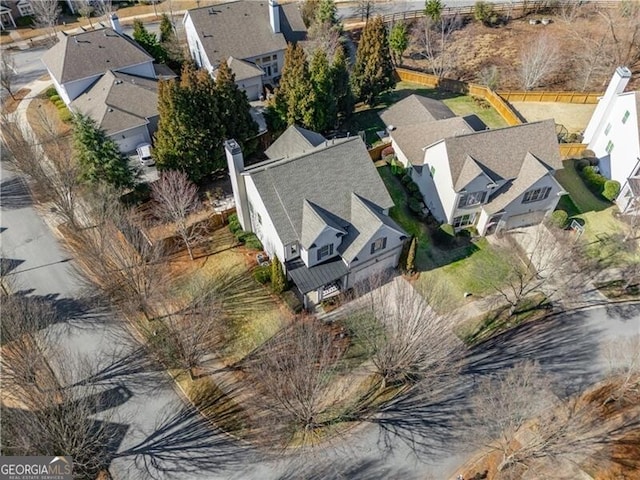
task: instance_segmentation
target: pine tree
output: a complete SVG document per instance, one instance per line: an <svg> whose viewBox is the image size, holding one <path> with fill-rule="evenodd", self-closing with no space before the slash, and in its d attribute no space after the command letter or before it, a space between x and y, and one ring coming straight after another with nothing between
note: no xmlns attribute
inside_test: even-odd
<svg viewBox="0 0 640 480"><path fill-rule="evenodd" d="M171 20L167 14L164 12L161 18L160 29L160 35L159 40L161 44L171 41L175 38L173 27Z"/></svg>
<svg viewBox="0 0 640 480"><path fill-rule="evenodd" d="M224 138L232 138L237 140L242 146L245 155L250 155L255 147L250 140L257 136L258 130L258 126L251 116L250 111L250 105L245 93L239 89L235 82L235 76L225 61L222 61L218 68L216 79L216 90L219 102L219 114L224 130Z"/></svg>
<svg viewBox="0 0 640 480"><path fill-rule="evenodd" d="M156 34L148 31L140 19L135 19L133 25L133 37L136 42L159 63L165 63L167 59L167 55L165 51L158 41Z"/></svg>
<svg viewBox="0 0 640 480"><path fill-rule="evenodd" d="M180 71L182 68L182 64L184 61L184 55L182 47L175 33L170 17L165 12L161 19L159 43L165 55L167 65L175 71Z"/></svg>
<svg viewBox="0 0 640 480"><path fill-rule="evenodd" d="M344 120L350 117L353 112L354 106L354 99L351 87L347 62L347 58L345 53L344 46L337 49L333 59L331 69L333 80L333 91L335 96L336 108L339 120Z"/></svg>
<svg viewBox="0 0 640 480"><path fill-rule="evenodd" d="M173 80L161 81L159 87L159 101L158 105L159 119L154 151L159 169L184 170L193 182L198 182L214 171L225 166L222 150L222 143L225 133L220 113L220 102L215 82L205 70L196 70L192 63L188 62L183 69L180 82Z"/></svg>
<svg viewBox="0 0 640 480"><path fill-rule="evenodd" d="M113 140L106 136L105 132L99 128L94 120L87 116L80 114L75 114L73 118L73 139L76 156L82 171L82 177L93 184L102 183L108 184L120 188L133 187L133 171L128 167L127 159L120 151L117 144Z"/></svg>
<svg viewBox="0 0 640 480"><path fill-rule="evenodd" d="M395 23L390 32L389 37L389 44L390 50L394 58L395 65L402 65L402 57L408 46L408 33L406 25L401 21L396 23Z"/></svg>
<svg viewBox="0 0 640 480"><path fill-rule="evenodd" d="M328 23L335 26L338 22L337 13L337 8L335 4L334 0L320 0L320 1L314 21L318 23Z"/></svg>
<svg viewBox="0 0 640 480"><path fill-rule="evenodd" d="M310 28L316 20L317 12L319 8L320 4L320 0L305 0L301 7L301 15L304 23L307 28Z"/></svg>
<svg viewBox="0 0 640 480"><path fill-rule="evenodd" d="M395 74L390 54L386 28L381 16L377 16L365 26L357 51L355 64L352 77L352 86L355 94L358 99L372 106L376 98L381 93L392 88L395 83Z"/></svg>
<svg viewBox="0 0 640 480"><path fill-rule="evenodd" d="M314 130L320 132L333 128L337 120L337 105L334 90L333 74L326 53L322 50L316 50L313 55L310 67L310 74L311 80L315 94L314 121L311 127Z"/></svg>
<svg viewBox="0 0 640 480"><path fill-rule="evenodd" d="M273 291L278 294L284 292L287 286L285 277L282 265L277 256L274 256L271 262L271 283Z"/></svg>
<svg viewBox="0 0 640 480"><path fill-rule="evenodd" d="M314 120L315 95L309 73L305 53L301 46L291 43L286 50L280 85L276 92L273 104L274 110L286 125L300 124L308 128L312 128Z"/></svg>
<svg viewBox="0 0 640 480"><path fill-rule="evenodd" d="M425 0L425 15L430 18L434 21L438 21L441 19L442 13L444 7L441 0Z"/></svg>
<svg viewBox="0 0 640 480"><path fill-rule="evenodd" d="M415 270L415 259L416 255L417 241L414 235L411 240L407 256L405 270L409 273L413 273Z"/></svg>

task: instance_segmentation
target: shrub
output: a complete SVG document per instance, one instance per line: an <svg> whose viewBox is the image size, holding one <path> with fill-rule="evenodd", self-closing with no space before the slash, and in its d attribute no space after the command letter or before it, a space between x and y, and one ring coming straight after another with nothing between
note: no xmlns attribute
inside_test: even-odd
<svg viewBox="0 0 640 480"><path fill-rule="evenodd" d="M228 219L229 225L229 229L235 236L240 230L241 232L242 228L239 222L237 214L233 213L235 214L230 215Z"/></svg>
<svg viewBox="0 0 640 480"><path fill-rule="evenodd" d="M421 213L422 211L422 202L413 197L410 197L408 201L408 205L409 209L415 213Z"/></svg>
<svg viewBox="0 0 640 480"><path fill-rule="evenodd" d="M604 185L604 188L602 194L603 197L610 201L612 201L618 196L620 192L621 186L619 182L615 180L607 180Z"/></svg>
<svg viewBox="0 0 640 480"><path fill-rule="evenodd" d="M61 97L59 95L55 94L54 94L50 96L49 97L50 101L52 101L54 103L61 101Z"/></svg>
<svg viewBox="0 0 640 480"><path fill-rule="evenodd" d="M434 233L434 241L441 245L450 245L453 241L455 237L455 231L454 227L450 224L442 224Z"/></svg>
<svg viewBox="0 0 640 480"><path fill-rule="evenodd" d="M59 113L60 117L63 122L68 123L72 121L73 117L72 113L69 109L65 107L64 109L59 109Z"/></svg>
<svg viewBox="0 0 640 480"><path fill-rule="evenodd" d="M410 243L409 248L406 259L405 270L409 273L413 273L415 270L415 259L416 255L417 241L415 236L413 236Z"/></svg>
<svg viewBox="0 0 640 480"><path fill-rule="evenodd" d="M406 173L402 176L401 181L405 186L407 186L414 181L412 180L411 176L407 173Z"/></svg>
<svg viewBox="0 0 640 480"><path fill-rule="evenodd" d="M254 269L252 273L253 277L257 282L261 284L265 284L271 281L271 268L267 264L263 266L259 266Z"/></svg>
<svg viewBox="0 0 640 480"><path fill-rule="evenodd" d="M604 186L607 180L606 178L597 172L596 167L592 166L587 166L581 171L581 175L587 186L590 190L596 194L601 194L604 188Z"/></svg>
<svg viewBox="0 0 640 480"><path fill-rule="evenodd" d="M411 193L411 198L413 198L419 201L423 201L423 197L422 193L418 190Z"/></svg>
<svg viewBox="0 0 640 480"><path fill-rule="evenodd" d="M52 87L48 87L45 91L45 95L49 98L50 98L55 95L58 95L58 93L54 86L50 86Z"/></svg>
<svg viewBox="0 0 640 480"><path fill-rule="evenodd" d="M490 26L497 23L498 18L497 14L493 11L493 7L491 3L486 2L482 1L477 1L474 6L473 11L475 20L479 21L488 26Z"/></svg>
<svg viewBox="0 0 640 480"><path fill-rule="evenodd" d="M406 189L412 194L419 191L419 188L417 184L411 180L406 186Z"/></svg>
<svg viewBox="0 0 640 480"><path fill-rule="evenodd" d="M63 100L62 101L61 99L54 102L53 102L55 106L59 109L67 108L67 107Z"/></svg>
<svg viewBox="0 0 640 480"><path fill-rule="evenodd" d="M565 228L568 222L568 215L566 211L562 210L557 210L552 213L550 220L550 224L558 228Z"/></svg>
<svg viewBox="0 0 640 480"><path fill-rule="evenodd" d="M287 287L287 283L282 266L278 258L275 255L270 263L272 288L275 293L279 294L285 291Z"/></svg>
<svg viewBox="0 0 640 480"><path fill-rule="evenodd" d="M257 250L259 251L264 249L260 240L255 233L249 232L244 232L244 238L243 240L244 246L252 250Z"/></svg>
<svg viewBox="0 0 640 480"><path fill-rule="evenodd" d="M590 162L588 159L582 158L584 159L579 159L575 161L575 169L579 172L580 172L586 167L590 166Z"/></svg>
<svg viewBox="0 0 640 480"><path fill-rule="evenodd" d="M34 25L34 21L33 16L29 15L19 17L15 18L15 22L17 27L30 27Z"/></svg>

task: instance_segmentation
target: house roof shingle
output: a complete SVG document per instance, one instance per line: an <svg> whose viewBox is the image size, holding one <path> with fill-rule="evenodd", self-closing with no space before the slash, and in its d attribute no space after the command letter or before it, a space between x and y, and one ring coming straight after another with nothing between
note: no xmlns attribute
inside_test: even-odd
<svg viewBox="0 0 640 480"><path fill-rule="evenodd" d="M157 93L158 81L150 79L116 72L108 71L82 94L71 103L71 108L93 118L108 135L147 124L147 119L158 115L157 104Z"/></svg>
<svg viewBox="0 0 640 480"><path fill-rule="evenodd" d="M325 137L318 133L303 128L296 125L292 125L283 132L265 152L268 158L273 159L293 157L299 155L310 152L326 141Z"/></svg>
<svg viewBox="0 0 640 480"><path fill-rule="evenodd" d="M65 83L101 74L109 70L115 71L131 66L153 61L152 57L133 41L124 35L119 34L112 29L107 27L100 29L68 35L59 35L60 41L44 53L42 61L59 83Z"/></svg>
<svg viewBox="0 0 640 480"><path fill-rule="evenodd" d="M191 19L210 62L217 63L220 59L232 56L239 59L245 59L286 49L286 41L297 41L304 38L306 31L297 4L279 6L281 33L274 34L271 28L267 0L262 1L238 1L209 6L188 10L187 14Z"/></svg>
<svg viewBox="0 0 640 480"><path fill-rule="evenodd" d="M235 81L239 81L248 79L263 75L265 73L261 68L254 64L249 62L237 59L233 57L229 57L227 60L227 64L231 70L235 77ZM213 73L214 76L217 77L217 68Z"/></svg>
<svg viewBox="0 0 640 480"><path fill-rule="evenodd" d="M386 126L400 127L406 125L411 125L442 120L455 117L455 114L441 101L418 95L412 94L384 110L379 114Z"/></svg>
<svg viewBox="0 0 640 480"><path fill-rule="evenodd" d="M352 194L354 193L380 210L392 208L393 202L374 166L362 141L358 136L346 139L333 140L309 153L292 158L265 162L246 169L245 174L251 176L280 238L284 245L296 241L301 241L303 225L303 210L306 200L327 212L335 224L345 226L354 224L352 209Z"/></svg>
<svg viewBox="0 0 640 480"><path fill-rule="evenodd" d="M456 191L464 187L459 181L468 157L473 158L490 178L495 179L501 178L506 180L513 179L519 176L526 158L531 154L552 169L557 170L562 168L554 120L546 120L540 122L530 123L509 127L446 138L441 141L445 143L448 156L448 161L453 184Z"/></svg>

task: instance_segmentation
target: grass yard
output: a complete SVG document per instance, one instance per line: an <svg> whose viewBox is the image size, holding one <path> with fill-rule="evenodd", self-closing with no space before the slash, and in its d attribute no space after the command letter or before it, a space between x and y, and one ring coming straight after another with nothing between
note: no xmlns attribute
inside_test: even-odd
<svg viewBox="0 0 640 480"><path fill-rule="evenodd" d="M575 168L575 164L576 160L571 159L563 161L564 168L558 171L555 176L558 181L569 193L575 205L581 213L594 211L597 212L609 208L611 203L597 197L588 189L579 175Z"/></svg>
<svg viewBox="0 0 640 480"><path fill-rule="evenodd" d="M443 266L426 271L422 271L415 285L418 291L429 291L434 284L447 291L451 308L461 307L465 304L464 293L468 292L478 297L484 296L491 293L491 287L486 285L477 278L475 272L482 269L484 265L491 265L492 271L504 271L504 278L508 275L510 267L496 249L491 246L484 237L474 244L476 248L466 257Z"/></svg>
<svg viewBox="0 0 640 480"><path fill-rule="evenodd" d="M426 224L418 219L408 207L408 196L407 192L399 179L392 174L390 166L379 167L378 171L384 182L394 202L395 206L390 209L390 215L408 234L417 237L416 265L418 269L427 262L428 251L430 243L430 238Z"/></svg>

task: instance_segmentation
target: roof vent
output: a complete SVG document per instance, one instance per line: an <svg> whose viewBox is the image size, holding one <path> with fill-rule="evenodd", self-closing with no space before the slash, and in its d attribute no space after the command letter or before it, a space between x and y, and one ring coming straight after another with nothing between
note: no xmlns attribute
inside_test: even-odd
<svg viewBox="0 0 640 480"><path fill-rule="evenodd" d="M393 131L397 128L393 125L389 125L387 129L389 131Z"/></svg>
<svg viewBox="0 0 640 480"><path fill-rule="evenodd" d="M108 112L113 112L113 108L108 108Z"/></svg>

